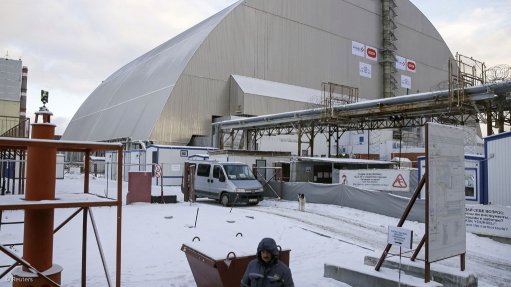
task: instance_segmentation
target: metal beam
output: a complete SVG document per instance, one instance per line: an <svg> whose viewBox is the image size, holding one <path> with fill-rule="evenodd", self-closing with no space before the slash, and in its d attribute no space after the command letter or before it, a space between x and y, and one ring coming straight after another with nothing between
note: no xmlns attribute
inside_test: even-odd
<svg viewBox="0 0 511 287"><path fill-rule="evenodd" d="M466 101L459 105L451 106L448 90L395 97L347 104L333 107L331 117L324 117L324 109L320 108L291 112L218 122L213 124L214 128L226 133L232 129L252 129L258 136L288 134L305 134L309 132L311 127L316 127L320 131L325 131L327 127L335 127L335 129L344 131L386 129L422 126L427 122L435 122L454 125L464 125L470 122L480 122L479 118L486 120L493 127L493 121L499 120L494 124L502 131L504 125L510 125L511 98L509 94L511 90L511 81L504 82L465 88L464 93ZM301 139L299 135L299 149L301 149Z"/></svg>

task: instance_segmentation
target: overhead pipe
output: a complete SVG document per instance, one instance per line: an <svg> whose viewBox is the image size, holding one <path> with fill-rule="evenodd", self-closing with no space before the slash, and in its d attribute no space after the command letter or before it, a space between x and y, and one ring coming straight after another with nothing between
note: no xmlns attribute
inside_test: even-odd
<svg viewBox="0 0 511 287"><path fill-rule="evenodd" d="M442 91L437 91L400 96L389 98L371 100L337 106L333 108L335 112L351 111L377 107L383 105L403 104L423 102L446 98L450 95L447 89ZM211 125L221 128L231 128L235 126L241 126L249 124L290 119L301 119L305 120L310 118L319 117L324 108L315 108L313 109L287 112L276 114L266 115L240 119L230 120L214 123ZM496 94L506 93L511 91L511 80L506 82L494 83L465 88L465 93L470 100L477 99L479 100L483 98L487 99L492 97Z"/></svg>

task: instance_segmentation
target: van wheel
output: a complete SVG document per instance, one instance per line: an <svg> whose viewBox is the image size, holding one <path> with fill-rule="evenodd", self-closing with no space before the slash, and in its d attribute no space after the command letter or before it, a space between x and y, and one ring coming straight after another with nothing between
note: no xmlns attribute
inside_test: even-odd
<svg viewBox="0 0 511 287"><path fill-rule="evenodd" d="M229 202L229 198L227 193L223 193L221 196L220 203L224 206L228 206Z"/></svg>

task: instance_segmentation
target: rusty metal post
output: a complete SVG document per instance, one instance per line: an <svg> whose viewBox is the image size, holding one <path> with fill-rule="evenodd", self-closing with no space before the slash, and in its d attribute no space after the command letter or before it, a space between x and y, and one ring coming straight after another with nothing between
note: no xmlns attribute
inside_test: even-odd
<svg viewBox="0 0 511 287"><path fill-rule="evenodd" d="M415 261L415 260L419 253L425 242L426 237L424 236L426 235L424 235L416 248L416 249L413 254L411 258L410 259L411 261Z"/></svg>
<svg viewBox="0 0 511 287"><path fill-rule="evenodd" d="M190 163L189 162L185 162L184 165L183 178L182 189L184 197L184 201L187 202L189 201L189 195L190 191L189 186L190 165Z"/></svg>
<svg viewBox="0 0 511 287"><path fill-rule="evenodd" d="M498 133L502 133L506 130L504 128L505 126L505 118L504 111L500 110L501 111L498 111L497 119Z"/></svg>
<svg viewBox="0 0 511 287"><path fill-rule="evenodd" d="M33 266L36 270L40 271L54 281L60 284L62 268L53 263L53 241L54 219L54 209L40 209L36 210L25 210L23 249L23 258ZM55 200L56 162L57 149L52 147L34 147L28 146L26 192L25 197L26 201ZM36 113L32 131L32 139L54 139L55 125L50 123L51 112L44 108ZM46 284L46 280L34 273L26 267L14 269L13 273L13 287L38 286L42 286ZM42 116L42 123L38 123L39 116Z"/></svg>
<svg viewBox="0 0 511 287"><path fill-rule="evenodd" d="M20 164L21 167L22 165L20 176L20 178L25 179L26 175L25 173L26 161L26 152L24 151L23 150L22 155L20 158L22 161ZM19 191L19 194L25 194L25 180L22 180L21 183L21 187Z"/></svg>
<svg viewBox="0 0 511 287"><path fill-rule="evenodd" d="M88 219L87 221L88 212L89 208L85 208L83 209L82 228L82 256L81 277L81 286L84 287L86 286L87 262L87 225Z"/></svg>
<svg viewBox="0 0 511 287"><path fill-rule="evenodd" d="M298 148L297 155L300 156L302 155L301 151L302 141L302 129L300 124L298 127L297 138L298 136Z"/></svg>
<svg viewBox="0 0 511 287"><path fill-rule="evenodd" d="M424 282L427 283L431 281L431 274L430 263L431 262L427 261L425 263L425 278Z"/></svg>
<svg viewBox="0 0 511 287"><path fill-rule="evenodd" d="M401 217L397 225L397 227L402 227L414 204L419 195L422 188L425 185L427 177L427 171L423 176L410 200L407 205L404 212ZM379 260L375 267L375 271L379 271L379 270L392 245L387 243L386 247Z"/></svg>
<svg viewBox="0 0 511 287"><path fill-rule="evenodd" d="M492 113L490 109L488 109L486 114L487 120L486 119L487 131L487 136L493 135L493 130L492 128L493 124Z"/></svg>
<svg viewBox="0 0 511 287"><path fill-rule="evenodd" d="M194 187L195 177L196 165L192 165L191 164L189 174L190 172L190 183L189 188L190 192L189 197L190 202L195 202L196 200L195 188Z"/></svg>
<svg viewBox="0 0 511 287"><path fill-rule="evenodd" d="M234 134L234 130L232 129L231 129L230 133L231 145L230 143L231 147L230 148L234 150L234 136L235 138Z"/></svg>
<svg viewBox="0 0 511 287"><path fill-rule="evenodd" d="M314 149L315 133L315 129L314 125L312 125L311 130L310 137L310 141L309 145L311 152L310 156L313 157L314 155Z"/></svg>
<svg viewBox="0 0 511 287"><path fill-rule="evenodd" d="M277 169L277 173L279 178L280 186L280 198L283 198L284 192L284 188L283 173L283 169L281 168L279 169Z"/></svg>
<svg viewBox="0 0 511 287"><path fill-rule="evenodd" d="M84 171L84 193L88 193L89 191L89 182L90 164L90 152L88 149L85 153L84 164L85 162Z"/></svg>

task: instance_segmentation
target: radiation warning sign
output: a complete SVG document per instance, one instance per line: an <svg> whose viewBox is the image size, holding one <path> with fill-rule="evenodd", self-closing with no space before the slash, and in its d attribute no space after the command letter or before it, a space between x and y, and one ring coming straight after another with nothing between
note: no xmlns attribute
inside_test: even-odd
<svg viewBox="0 0 511 287"><path fill-rule="evenodd" d="M363 189L386 191L400 191L409 192L410 190L409 184L410 172L409 170L374 169L376 170L339 170L339 183L348 185Z"/></svg>
<svg viewBox="0 0 511 287"><path fill-rule="evenodd" d="M392 186L398 188L406 188L408 187L407 183L402 174L398 174Z"/></svg>

